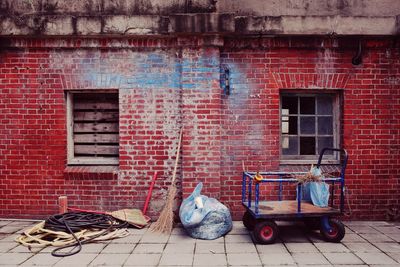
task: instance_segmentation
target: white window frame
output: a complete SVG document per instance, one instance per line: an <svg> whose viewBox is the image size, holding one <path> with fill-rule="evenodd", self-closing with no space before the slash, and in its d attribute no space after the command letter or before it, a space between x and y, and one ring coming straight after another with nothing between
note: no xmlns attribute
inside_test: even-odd
<svg viewBox="0 0 400 267"><path fill-rule="evenodd" d="M67 112L66 116L67 124L67 164L70 165L119 165L119 157L75 157L74 148L74 125L73 102L73 95L81 93L109 93L118 94L118 90L82 90L84 91L76 90L72 91L66 91L66 104Z"/></svg>
<svg viewBox="0 0 400 267"><path fill-rule="evenodd" d="M333 124L333 146L340 149L341 139L341 93L338 91L328 90L320 91L316 91L304 92L300 90L293 91L287 90L281 90L279 97L280 98L279 105L279 138L280 142L279 146L280 156L280 164L284 165L289 164L301 165L302 164L314 164L317 162L319 155L283 155L282 150L283 135L282 134L282 97L285 96L308 97L312 96L314 97L320 95L328 95L332 96L333 100L332 106ZM324 155L322 164L340 164L340 153L334 152L333 155Z"/></svg>

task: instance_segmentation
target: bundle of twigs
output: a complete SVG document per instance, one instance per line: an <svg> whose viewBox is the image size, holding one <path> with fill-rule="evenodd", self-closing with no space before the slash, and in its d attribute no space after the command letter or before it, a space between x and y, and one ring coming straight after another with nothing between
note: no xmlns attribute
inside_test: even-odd
<svg viewBox="0 0 400 267"><path fill-rule="evenodd" d="M157 221L151 225L150 230L154 232L167 233L171 233L173 226L173 207L174 201L177 191L175 183L177 168L179 159L181 143L182 139L182 133L183 129L181 129L177 148L175 164L172 178L170 188L169 186L168 193L166 203Z"/></svg>
<svg viewBox="0 0 400 267"><path fill-rule="evenodd" d="M322 177L322 173L321 175L315 175L313 171L314 167L312 164L311 167L309 171L306 174L302 175L297 175L293 176L298 180L298 183L302 183L300 184L311 182L320 182Z"/></svg>

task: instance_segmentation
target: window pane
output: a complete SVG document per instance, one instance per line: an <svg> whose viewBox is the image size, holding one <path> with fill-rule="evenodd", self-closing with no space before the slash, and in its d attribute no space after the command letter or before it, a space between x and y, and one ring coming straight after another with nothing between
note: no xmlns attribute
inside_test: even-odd
<svg viewBox="0 0 400 267"><path fill-rule="evenodd" d="M292 137L284 136L282 139L282 154L285 155L298 155L298 138L296 137Z"/></svg>
<svg viewBox="0 0 400 267"><path fill-rule="evenodd" d="M288 133L291 134L298 134L297 117L289 117L289 129Z"/></svg>
<svg viewBox="0 0 400 267"><path fill-rule="evenodd" d="M315 114L315 97L300 97L300 114Z"/></svg>
<svg viewBox="0 0 400 267"><path fill-rule="evenodd" d="M333 121L332 117L319 117L318 120L318 134L321 135L332 135L333 133Z"/></svg>
<svg viewBox="0 0 400 267"><path fill-rule="evenodd" d="M333 113L332 103L333 101L333 97L329 96L319 96L317 99L317 114L322 115L332 115Z"/></svg>
<svg viewBox="0 0 400 267"><path fill-rule="evenodd" d="M333 137L319 137L318 140L318 145L319 151L320 153L322 149L326 147L333 147ZM333 151L326 151L325 154L330 155L334 154L333 153Z"/></svg>
<svg viewBox="0 0 400 267"><path fill-rule="evenodd" d="M315 155L315 137L300 137L300 155Z"/></svg>
<svg viewBox="0 0 400 267"><path fill-rule="evenodd" d="M303 134L315 134L315 118L313 117L301 117L300 120L300 133Z"/></svg>
<svg viewBox="0 0 400 267"><path fill-rule="evenodd" d="M289 114L297 114L298 112L298 106L297 97L291 97L283 96L282 99L282 109L286 109L289 110Z"/></svg>

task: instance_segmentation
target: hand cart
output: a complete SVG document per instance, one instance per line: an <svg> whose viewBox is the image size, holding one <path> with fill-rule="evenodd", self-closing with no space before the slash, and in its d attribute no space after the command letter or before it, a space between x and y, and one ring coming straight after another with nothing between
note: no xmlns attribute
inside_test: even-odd
<svg viewBox="0 0 400 267"><path fill-rule="evenodd" d="M242 189L242 203L246 210L243 216L243 223L246 228L251 231L256 242L263 244L272 244L278 236L278 228L275 221L303 220L306 226L314 230L318 227L322 236L326 241L333 242L340 242L343 238L345 234L345 228L342 222L332 217L343 214L344 208L345 173L348 157L346 150L333 148L324 148L321 152L316 167L321 167L324 154L328 151L341 153L340 175L336 175L333 177L321 177L322 181L330 184L330 202L327 207L318 207L307 201L302 200L302 184L294 177L297 175L304 175L308 172L243 172ZM277 185L279 191L277 195L277 200L272 201L260 200L260 185L264 183L273 184ZM292 184L296 187L297 200L283 200L283 184ZM340 193L339 201L334 202L335 192L335 184L339 189Z"/></svg>

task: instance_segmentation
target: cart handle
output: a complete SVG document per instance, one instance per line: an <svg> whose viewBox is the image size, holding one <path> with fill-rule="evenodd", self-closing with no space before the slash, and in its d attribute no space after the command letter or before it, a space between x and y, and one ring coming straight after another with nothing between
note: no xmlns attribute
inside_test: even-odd
<svg viewBox="0 0 400 267"><path fill-rule="evenodd" d="M342 171L342 178L344 174L347 164L348 158L348 154L346 150L344 149L333 148L325 147L327 148L323 148L319 156L318 162L316 167L319 168L322 162L322 160L323 156L326 151L333 151L342 152L344 155L343 163L342 164L342 168L341 173Z"/></svg>

